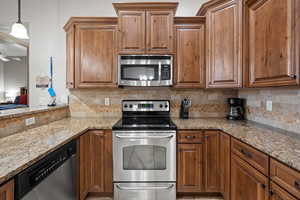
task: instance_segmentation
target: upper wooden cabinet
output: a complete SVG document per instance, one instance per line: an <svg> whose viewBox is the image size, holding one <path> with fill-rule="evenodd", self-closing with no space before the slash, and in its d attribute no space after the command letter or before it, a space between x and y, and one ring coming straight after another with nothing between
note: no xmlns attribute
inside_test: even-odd
<svg viewBox="0 0 300 200"><path fill-rule="evenodd" d="M175 83L174 87L179 88L204 88L205 86L204 78L205 68L205 48L204 50L205 42L205 17L175 17L176 51L176 59L174 78Z"/></svg>
<svg viewBox="0 0 300 200"><path fill-rule="evenodd" d="M71 18L65 27L67 34L66 44L67 46L67 88L84 88L107 87L117 87L117 72L116 68L117 52L117 18Z"/></svg>
<svg viewBox="0 0 300 200"><path fill-rule="evenodd" d="M90 131L81 136L79 140L79 184L79 194L80 200L84 200L89 193L99 193L112 195L112 146L112 135L111 130L104 131L100 130L93 130L95 131Z"/></svg>
<svg viewBox="0 0 300 200"><path fill-rule="evenodd" d="M145 12L143 11L119 11L119 28L118 32L119 48L119 53L138 53L143 52L147 49L145 49L146 45L145 24Z"/></svg>
<svg viewBox="0 0 300 200"><path fill-rule="evenodd" d="M8 182L3 185L0 186L0 200L14 200L14 181L12 180Z"/></svg>
<svg viewBox="0 0 300 200"><path fill-rule="evenodd" d="M245 3L245 27L244 31L245 35L245 41L244 45L245 53L245 74L246 86L251 87L260 87L275 86L294 85L299 84L300 40L300 4L299 0L247 0Z"/></svg>
<svg viewBox="0 0 300 200"><path fill-rule="evenodd" d="M174 49L173 47L174 39L173 32L174 17L178 3L113 3L114 6L118 14L119 18L118 32L119 44L119 50L118 50L120 54L130 54L134 53L139 54L168 54L173 53Z"/></svg>
<svg viewBox="0 0 300 200"><path fill-rule="evenodd" d="M237 88L242 87L242 8L243 0L230 0L228 1L221 0L217 1L212 1L215 3L208 3L203 6L200 14L205 14L206 18L206 84L207 88Z"/></svg>

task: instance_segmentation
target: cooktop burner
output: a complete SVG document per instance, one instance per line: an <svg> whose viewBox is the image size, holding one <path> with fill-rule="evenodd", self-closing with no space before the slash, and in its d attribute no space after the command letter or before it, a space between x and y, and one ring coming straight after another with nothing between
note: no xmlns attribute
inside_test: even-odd
<svg viewBox="0 0 300 200"><path fill-rule="evenodd" d="M170 118L155 118L145 117L141 117L139 118L123 118L116 123L113 127L113 130L154 130L152 129L159 130L176 130L177 127L176 126L172 121Z"/></svg>
<svg viewBox="0 0 300 200"><path fill-rule="evenodd" d="M117 122L113 127L113 130L176 130L176 125L172 121L170 117L170 102L167 100L138 100L140 101L132 100L122 101L122 119Z"/></svg>

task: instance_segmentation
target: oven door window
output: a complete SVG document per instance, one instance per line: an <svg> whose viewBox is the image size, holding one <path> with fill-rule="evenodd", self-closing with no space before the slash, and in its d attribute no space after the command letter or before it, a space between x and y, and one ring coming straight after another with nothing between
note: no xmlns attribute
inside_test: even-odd
<svg viewBox="0 0 300 200"><path fill-rule="evenodd" d="M166 154L167 152L166 147L151 145L137 145L133 146L123 147L123 169L126 170L166 170Z"/></svg>
<svg viewBox="0 0 300 200"><path fill-rule="evenodd" d="M122 80L137 81L155 81L159 80L159 65L121 65L121 78Z"/></svg>

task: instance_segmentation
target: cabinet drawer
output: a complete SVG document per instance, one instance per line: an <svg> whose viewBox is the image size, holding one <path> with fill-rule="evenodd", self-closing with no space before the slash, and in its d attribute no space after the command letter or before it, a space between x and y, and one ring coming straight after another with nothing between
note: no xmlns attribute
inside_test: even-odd
<svg viewBox="0 0 300 200"><path fill-rule="evenodd" d="M265 154L259 151L248 145L241 142L236 139L232 139L231 149L233 153L234 153L250 164L262 173L267 176L268 176L269 162L269 157Z"/></svg>
<svg viewBox="0 0 300 200"><path fill-rule="evenodd" d="M186 130L187 131L179 131L178 138L178 143L202 143L204 138L203 131L198 130L194 131L190 131Z"/></svg>
<svg viewBox="0 0 300 200"><path fill-rule="evenodd" d="M285 165L273 159L271 159L271 165L270 169L271 177L272 180L279 185L298 198L300 198L300 172L297 171L292 169Z"/></svg>

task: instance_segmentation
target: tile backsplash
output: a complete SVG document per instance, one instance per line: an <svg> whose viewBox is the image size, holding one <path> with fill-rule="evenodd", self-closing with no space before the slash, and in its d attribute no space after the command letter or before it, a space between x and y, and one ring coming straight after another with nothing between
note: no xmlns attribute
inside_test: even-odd
<svg viewBox="0 0 300 200"><path fill-rule="evenodd" d="M180 104L182 99L187 98L192 99L192 105L190 111L190 117L223 117L226 115L228 108L226 99L232 97L237 97L237 91L233 90L206 90L200 89L194 90L182 89L178 90L167 88L119 88L115 89L94 89L72 90L70 92L70 100L69 104L71 117L121 117L121 101L131 99L137 100L142 99L164 99L171 100L171 113L172 117L179 117ZM110 98L110 106L105 105L105 98Z"/></svg>
<svg viewBox="0 0 300 200"><path fill-rule="evenodd" d="M300 134L300 88L282 88L258 89L244 89L239 91L239 98L246 98L246 115L247 119L264 124L294 132L298 133ZM268 111L266 108L267 101L272 101L272 111Z"/></svg>

